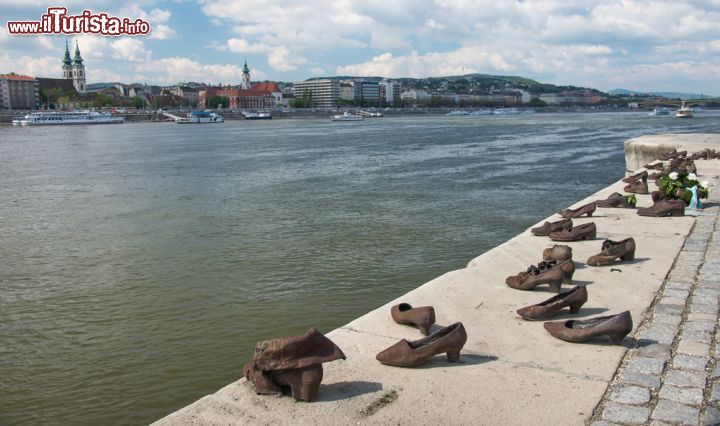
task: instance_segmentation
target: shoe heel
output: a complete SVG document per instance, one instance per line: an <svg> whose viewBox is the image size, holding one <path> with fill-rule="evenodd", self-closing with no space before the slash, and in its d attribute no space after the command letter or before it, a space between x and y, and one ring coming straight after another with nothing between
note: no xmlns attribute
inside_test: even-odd
<svg viewBox="0 0 720 426"><path fill-rule="evenodd" d="M572 284L572 274L568 275L563 275L562 284L564 284L568 285Z"/></svg>
<svg viewBox="0 0 720 426"><path fill-rule="evenodd" d="M614 333L608 335L612 344L621 345L623 340L628 333Z"/></svg>
<svg viewBox="0 0 720 426"><path fill-rule="evenodd" d="M426 336L429 334L429 328L428 326L418 325L418 327L421 333L422 334Z"/></svg>
<svg viewBox="0 0 720 426"><path fill-rule="evenodd" d="M458 361L460 356L460 349L453 349L455 350L451 350L446 353L448 360L450 363L454 363Z"/></svg>
<svg viewBox="0 0 720 426"><path fill-rule="evenodd" d="M585 301L580 301L569 305L570 311L573 314L577 314L583 305L584 305Z"/></svg>
<svg viewBox="0 0 720 426"><path fill-rule="evenodd" d="M634 249L633 251L628 253L625 255L620 257L621 260L626 261L630 261L634 260Z"/></svg>
<svg viewBox="0 0 720 426"><path fill-rule="evenodd" d="M684 216L684 212L679 210L673 210L672 212L671 210L670 216L677 217L679 217Z"/></svg>
<svg viewBox="0 0 720 426"><path fill-rule="evenodd" d="M560 281L549 282L550 291L555 293L559 293L561 288L562 282L562 280Z"/></svg>
<svg viewBox="0 0 720 426"><path fill-rule="evenodd" d="M320 382L296 382L291 384L292 397L297 400L310 401L315 399L319 390Z"/></svg>

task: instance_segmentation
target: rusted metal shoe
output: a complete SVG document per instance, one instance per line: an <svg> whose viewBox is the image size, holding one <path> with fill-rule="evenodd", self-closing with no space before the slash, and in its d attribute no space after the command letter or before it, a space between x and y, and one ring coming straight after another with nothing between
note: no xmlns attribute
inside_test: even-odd
<svg viewBox="0 0 720 426"><path fill-rule="evenodd" d="M634 260L636 246L633 238L628 238L620 241L614 241L607 239L603 242L601 252L589 258L586 264L593 266L606 266L614 264L616 259L624 261Z"/></svg>
<svg viewBox="0 0 720 426"><path fill-rule="evenodd" d="M572 248L566 245L554 245L553 247L544 249L543 254L543 260L548 261L555 260L561 262L572 258Z"/></svg>
<svg viewBox="0 0 720 426"><path fill-rule="evenodd" d="M625 336L632 330L633 324L629 310L616 315L597 317L586 320L574 320L551 322L544 323L544 327L553 337L570 342L581 342L586 341L594 337L607 335L613 344L620 344Z"/></svg>
<svg viewBox="0 0 720 426"><path fill-rule="evenodd" d="M578 313L581 307L587 302L588 298L587 290L586 286L577 286L566 292L562 292L538 304L525 307L517 310L517 312L524 320L533 321L548 320L554 316L565 307L569 307L571 313Z"/></svg>
<svg viewBox="0 0 720 426"><path fill-rule="evenodd" d="M542 226L530 229L534 235L541 236L547 236L551 232L558 231L564 229L568 229L572 228L573 224L571 219L562 219L555 222L545 222Z"/></svg>
<svg viewBox="0 0 720 426"><path fill-rule="evenodd" d="M458 361L461 351L467 339L467 335L462 322L457 322L419 340L413 341L402 340L377 354L375 358L383 364L400 367L417 367L427 362L437 354L446 353L449 362L453 363Z"/></svg>
<svg viewBox="0 0 720 426"><path fill-rule="evenodd" d="M554 241L561 241L566 242L584 240L591 240L596 238L596 227L594 222L587 223L577 226L569 230L564 230L553 232L549 234L550 239Z"/></svg>
<svg viewBox="0 0 720 426"><path fill-rule="evenodd" d="M423 335L428 335L430 328L435 322L435 315L434 308L430 306L413 308L410 304L402 303L391 307L391 315L394 321L400 324L411 325L417 326Z"/></svg>
<svg viewBox="0 0 720 426"><path fill-rule="evenodd" d="M542 271L532 268L527 272L522 272L516 275L510 276L506 278L506 283L509 287L521 290L533 290L537 285L548 284L551 291L556 293L559 292L562 284L566 279L565 274L561 268L557 267ZM569 262L572 263L572 259L565 262Z"/></svg>
<svg viewBox="0 0 720 426"><path fill-rule="evenodd" d="M681 157L683 157L687 155L687 151L686 150L678 152L675 148L673 151L662 154L658 157L659 159L660 160L665 161L676 158Z"/></svg>
<svg viewBox="0 0 720 426"><path fill-rule="evenodd" d="M247 380L253 382L256 392L260 394L280 394L283 387L290 387L293 398L300 400L311 401L315 399L323 376L322 363L346 358L343 352L329 339L313 328L303 335L258 342L255 348L255 353L252 361L243 367L244 374Z"/></svg>
<svg viewBox="0 0 720 426"><path fill-rule="evenodd" d="M652 164L647 164L644 166L643 167L649 170L663 170L663 169L665 166L663 162L660 162Z"/></svg>
<svg viewBox="0 0 720 426"><path fill-rule="evenodd" d="M633 193L638 194L647 194L649 193L648 186L646 180L645 182L639 181L641 182L632 183L627 185L623 188L625 192Z"/></svg>
<svg viewBox="0 0 720 426"><path fill-rule="evenodd" d="M643 216L659 217L672 216L684 216L685 202L681 200L667 199L662 199L654 203L652 207L644 208L640 208L637 210L637 214Z"/></svg>
<svg viewBox="0 0 720 426"><path fill-rule="evenodd" d="M565 209L559 212L558 212L562 217L567 218L577 218L585 214L589 217L591 217L593 213L596 209L596 205L595 202L591 202L576 209Z"/></svg>
<svg viewBox="0 0 720 426"><path fill-rule="evenodd" d="M628 200L628 196L623 195L616 192L612 194L605 200L595 200L597 207L608 208L635 208L635 203Z"/></svg>
<svg viewBox="0 0 720 426"><path fill-rule="evenodd" d="M642 172L626 177L622 179L622 182L629 183L634 183L641 180L646 181L648 177L648 172L646 171L642 171Z"/></svg>

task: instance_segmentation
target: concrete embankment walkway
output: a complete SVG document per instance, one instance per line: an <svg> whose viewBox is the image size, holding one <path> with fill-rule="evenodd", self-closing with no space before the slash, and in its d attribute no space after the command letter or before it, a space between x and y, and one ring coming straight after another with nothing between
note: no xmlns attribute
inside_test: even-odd
<svg viewBox="0 0 720 426"><path fill-rule="evenodd" d="M603 338L579 345L556 340L543 329L542 322L525 322L514 312L520 307L541 302L552 295L544 285L531 292L515 290L505 286L505 278L542 259L542 250L554 244L546 237L535 237L528 230L471 261L466 268L449 272L348 324L326 334L347 354L347 360L324 364L325 375L317 401L310 403L295 402L292 398L258 395L241 379L160 420L157 424L501 424L582 424L603 415L603 399L630 347L632 353L641 341L633 337L663 285L696 222L694 217L649 218L637 216L634 209L598 209L593 217L573 220L577 224L595 221L598 231L597 240L570 243L577 268L572 285L588 285L589 300L576 316L566 311L554 319L582 318L631 311L636 328L621 345L611 345ZM442 354L420 368L410 369L385 366L375 360L375 354L402 339L414 340L422 337L416 329L395 324L390 317L390 306L405 301L415 306L434 305L439 326L463 321L469 337L458 363L450 365ZM586 266L586 258L600 251L603 238L618 240L635 237L637 248L635 261L602 268ZM700 175L714 186L720 173L720 160L698 160L696 164ZM624 183L618 182L576 203L573 208L622 190ZM391 390L398 393L395 401L382 406L372 415L367 415L365 409ZM698 150L689 140L678 141L673 147L686 148L691 152ZM652 205L649 195L638 195L638 207ZM641 335L649 343L667 344L650 335ZM720 134L713 141L720 149ZM558 220L561 216L553 215L545 220Z"/></svg>

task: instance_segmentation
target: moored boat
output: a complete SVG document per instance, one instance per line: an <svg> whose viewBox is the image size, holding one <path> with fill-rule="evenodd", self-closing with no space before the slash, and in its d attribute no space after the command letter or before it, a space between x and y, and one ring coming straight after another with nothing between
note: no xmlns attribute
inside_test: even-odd
<svg viewBox="0 0 720 426"><path fill-rule="evenodd" d="M120 116L115 116L110 113L86 110L84 111L53 112L46 111L30 113L23 116L15 117L12 121L13 125L31 126L40 125L62 125L107 124L118 124L124 122L124 117Z"/></svg>
<svg viewBox="0 0 720 426"><path fill-rule="evenodd" d="M342 115L333 115L332 117L332 121L362 121L364 116L348 113L350 112L345 111Z"/></svg>
<svg viewBox="0 0 720 426"><path fill-rule="evenodd" d="M224 123L224 118L220 115L210 111L192 111L185 117L176 118L175 122L179 124L189 124L212 123Z"/></svg>
<svg viewBox="0 0 720 426"><path fill-rule="evenodd" d="M243 115L245 119L251 120L266 119L272 119L272 116L270 112L247 111L242 111L241 115Z"/></svg>
<svg viewBox="0 0 720 426"><path fill-rule="evenodd" d="M685 105L685 102L683 101L681 106L675 113L676 118L692 118L693 116L693 112L691 108Z"/></svg>

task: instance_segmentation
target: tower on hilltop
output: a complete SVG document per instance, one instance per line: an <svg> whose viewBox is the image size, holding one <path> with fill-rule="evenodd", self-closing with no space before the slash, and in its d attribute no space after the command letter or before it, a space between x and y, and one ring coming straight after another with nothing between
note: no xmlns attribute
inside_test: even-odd
<svg viewBox="0 0 720 426"><path fill-rule="evenodd" d="M86 79L85 68L83 64L83 60L80 55L79 46L78 42L76 40L76 45L75 54L72 63L72 74L73 84L76 90L80 93L84 93L86 90ZM66 51L66 55L68 55L67 50Z"/></svg>
<svg viewBox="0 0 720 426"><path fill-rule="evenodd" d="M245 58L244 68L243 66L242 83L242 88L245 89L250 89L250 72L247 63L246 59Z"/></svg>

